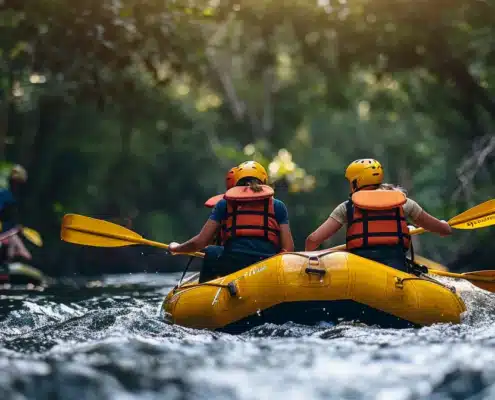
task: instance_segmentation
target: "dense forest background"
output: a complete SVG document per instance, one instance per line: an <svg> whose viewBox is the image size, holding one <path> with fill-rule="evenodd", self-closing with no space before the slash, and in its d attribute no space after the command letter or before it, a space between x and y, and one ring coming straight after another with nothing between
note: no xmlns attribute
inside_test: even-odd
<svg viewBox="0 0 495 400"><path fill-rule="evenodd" d="M3 0L0 13L0 160L26 165L30 178L21 204L23 224L41 231L46 245L34 250L39 266L52 276L79 273L168 270L186 262L183 257L168 257L159 251L143 248L87 249L59 241L61 216L68 211L108 219L127 225L148 238L166 242L184 240L198 231L210 212L202 205L208 197L223 191L225 171L242 161L254 158L267 166L278 197L287 203L297 248L302 250L305 237L326 218L333 207L346 198L349 189L343 175L346 165L355 158L375 157L383 163L388 181L401 184L428 212L445 219L493 196L495 161L495 5L494 1L358 0L252 0L234 1L42 0L32 1ZM453 270L494 268L490 248L495 237L493 228L456 232L452 238L440 238L427 233L416 239L416 252L447 264ZM328 246L344 242L342 234Z"/></svg>

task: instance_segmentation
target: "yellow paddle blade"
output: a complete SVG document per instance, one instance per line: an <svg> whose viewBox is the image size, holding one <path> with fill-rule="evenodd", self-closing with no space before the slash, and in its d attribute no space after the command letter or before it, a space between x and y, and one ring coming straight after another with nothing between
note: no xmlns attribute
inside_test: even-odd
<svg viewBox="0 0 495 400"><path fill-rule="evenodd" d="M39 247L43 247L43 242L40 234L35 230L31 228L25 227L22 228L22 233L25 238L35 245Z"/></svg>
<svg viewBox="0 0 495 400"><path fill-rule="evenodd" d="M495 200L492 199L476 206L450 219L448 223L452 228L459 229L476 229L494 225L495 223ZM411 236L424 233L425 229L421 228L417 228L410 231Z"/></svg>
<svg viewBox="0 0 495 400"><path fill-rule="evenodd" d="M458 223L452 226L453 228L458 229L463 229L467 230L476 229L482 228L494 225L495 223L495 213L491 213L491 214L478 218L471 219L467 221L462 223Z"/></svg>
<svg viewBox="0 0 495 400"><path fill-rule="evenodd" d="M495 213L495 199L492 199L473 207L458 215L452 218L448 221L451 226L455 225L462 224L472 219L476 219L480 217L480 216L484 216Z"/></svg>
<svg viewBox="0 0 495 400"><path fill-rule="evenodd" d="M480 288L491 292L495 292L495 270L483 270L481 271L477 271L465 273L461 274L467 279L474 285ZM492 280L490 281L487 280L485 281L472 280L480 277Z"/></svg>
<svg viewBox="0 0 495 400"><path fill-rule="evenodd" d="M61 239L67 242L77 244L98 247L120 247L138 244L147 245L165 249L169 247L167 244L146 239L135 232L122 226L107 221L76 214L66 214L63 218L61 229ZM199 252L192 253L171 253L186 255L203 258L205 253Z"/></svg>
<svg viewBox="0 0 495 400"><path fill-rule="evenodd" d="M482 289L495 293L495 270L488 270L468 272L460 274L430 269L428 273L437 275L449 277L459 279L463 279L467 280L476 286Z"/></svg>
<svg viewBox="0 0 495 400"><path fill-rule="evenodd" d="M119 247L137 244L147 241L138 234L122 226L106 221L76 214L68 214L63 217L61 232L61 239L71 243L99 247Z"/></svg>

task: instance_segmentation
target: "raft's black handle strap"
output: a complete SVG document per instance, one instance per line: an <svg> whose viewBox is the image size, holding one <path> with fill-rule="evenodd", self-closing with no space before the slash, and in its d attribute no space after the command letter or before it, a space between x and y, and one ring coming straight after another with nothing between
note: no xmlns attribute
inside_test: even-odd
<svg viewBox="0 0 495 400"><path fill-rule="evenodd" d="M413 262L412 260L406 258L406 261L408 266L408 270L407 272L411 273L417 276L419 276L422 274L428 274L429 272L427 267L421 264Z"/></svg>
<svg viewBox="0 0 495 400"><path fill-rule="evenodd" d="M324 276L326 274L326 270L322 269L318 269L307 267L305 270L306 273L309 274L316 274L322 276Z"/></svg>
<svg viewBox="0 0 495 400"><path fill-rule="evenodd" d="M318 256L310 256L308 259L308 264L309 266L304 271L308 274L316 274L320 276L321 277L325 275L326 274L326 270L325 269L317 268L313 268L310 266L314 266L319 267L320 265L320 260Z"/></svg>

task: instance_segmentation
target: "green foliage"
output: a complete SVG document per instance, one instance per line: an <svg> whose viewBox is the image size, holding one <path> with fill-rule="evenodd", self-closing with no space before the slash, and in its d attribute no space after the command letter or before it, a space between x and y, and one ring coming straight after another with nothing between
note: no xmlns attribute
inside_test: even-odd
<svg viewBox="0 0 495 400"><path fill-rule="evenodd" d="M3 31L0 40L0 153L6 161L25 163L31 175L27 195L23 202L23 220L47 236L48 262L61 264L69 251L57 238L61 215L74 212L132 222L139 231L161 241L183 240L197 232L209 214L202 204L207 198L224 190L224 175L229 168L247 159L255 159L267 165L278 196L287 202L298 248L302 248L305 237L347 196L348 188L343 176L346 165L355 158L374 156L385 165L387 180L401 183L429 212L445 219L493 195L493 153L492 144L495 114L495 7L491 2L367 0L333 1L209 1L169 2L125 0L80 1L40 0L33 2L6 1L0 15ZM476 255L494 236L488 229L445 239L424 235L420 242L422 254L449 263L469 251Z"/></svg>

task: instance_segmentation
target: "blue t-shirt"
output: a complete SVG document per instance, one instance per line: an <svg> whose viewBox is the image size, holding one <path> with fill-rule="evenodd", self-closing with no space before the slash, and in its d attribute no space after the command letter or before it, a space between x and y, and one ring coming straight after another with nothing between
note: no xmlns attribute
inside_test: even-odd
<svg viewBox="0 0 495 400"><path fill-rule="evenodd" d="M9 189L4 188L0 190L0 221L2 224L0 231L3 232L8 230L14 227L15 221L10 220L5 214L5 209L10 206L14 205L16 201L12 193Z"/></svg>
<svg viewBox="0 0 495 400"><path fill-rule="evenodd" d="M247 237L239 237L230 241L229 246L229 250L235 252L241 252L254 255L265 256L271 256L277 253L278 250L274 244L263 239ZM273 199L275 218L279 225L287 224L289 223L288 212L284 203L277 199ZM212 211L209 219L221 223L227 219L227 201L222 198L216 205Z"/></svg>

